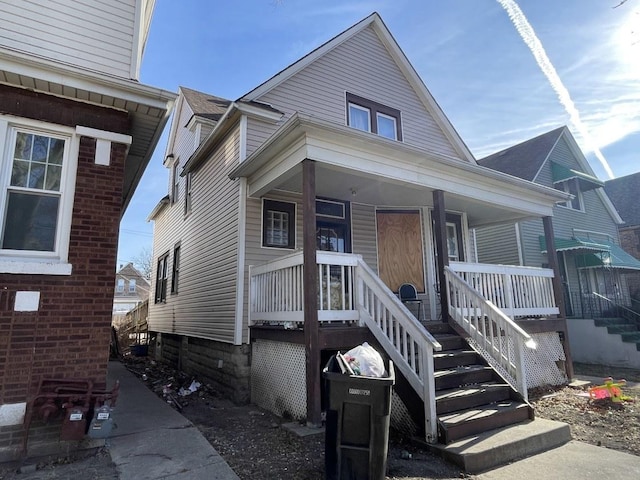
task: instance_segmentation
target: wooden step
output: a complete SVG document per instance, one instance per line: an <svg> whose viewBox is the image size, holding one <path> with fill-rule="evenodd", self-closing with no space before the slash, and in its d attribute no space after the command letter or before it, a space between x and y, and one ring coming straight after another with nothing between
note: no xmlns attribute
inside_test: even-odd
<svg viewBox="0 0 640 480"><path fill-rule="evenodd" d="M426 330L433 335L438 334L454 334L454 331L448 323L440 321L427 321L421 323L425 326Z"/></svg>
<svg viewBox="0 0 640 480"><path fill-rule="evenodd" d="M438 391L436 395L436 410L438 415L464 410L503 401L510 400L511 396L511 389L509 385L505 383L488 383L469 385L458 388Z"/></svg>
<svg viewBox="0 0 640 480"><path fill-rule="evenodd" d="M533 410L528 404L512 400L508 400L463 411L440 416L438 420L439 439L441 443L447 444L459 439L502 427L515 424L533 418Z"/></svg>
<svg viewBox="0 0 640 480"><path fill-rule="evenodd" d="M466 365L479 364L482 358L473 350L463 349L451 350L434 353L434 370L448 369Z"/></svg>
<svg viewBox="0 0 640 480"><path fill-rule="evenodd" d="M437 334L433 336L439 342L442 347L442 351L453 350L457 350L461 349L468 348L468 346L466 342L463 338L456 334Z"/></svg>
<svg viewBox="0 0 640 480"><path fill-rule="evenodd" d="M487 383L496 379L496 375L491 367L483 365L470 365L461 367L443 370L434 371L435 383L435 387L437 391L441 390L457 388L465 385Z"/></svg>

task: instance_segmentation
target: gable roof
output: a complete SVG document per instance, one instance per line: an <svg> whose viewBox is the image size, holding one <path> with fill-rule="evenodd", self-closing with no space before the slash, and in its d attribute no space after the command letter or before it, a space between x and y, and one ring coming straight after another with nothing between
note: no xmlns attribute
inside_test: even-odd
<svg viewBox="0 0 640 480"><path fill-rule="evenodd" d="M478 160L478 164L514 176L535 182L540 171L560 139L563 138L580 167L580 170L570 169L564 167L556 168L556 181L562 175L567 175L567 178L577 178L581 180L587 180L594 185L602 183L598 179L568 128L563 126ZM616 224L624 223L603 188L595 188L595 192ZM557 171L563 169L563 174Z"/></svg>
<svg viewBox="0 0 640 480"><path fill-rule="evenodd" d="M640 191L640 172L633 174L606 181L604 189L627 226L631 226L640 225L640 203L637 199L638 192Z"/></svg>
<svg viewBox="0 0 640 480"><path fill-rule="evenodd" d="M530 181L534 181L540 169L547 159L566 127L563 126L503 150L490 155L482 159L478 160L478 164L514 176Z"/></svg>
<svg viewBox="0 0 640 480"><path fill-rule="evenodd" d="M315 61L370 26L372 27L389 54L435 121L460 156L471 163L476 164L475 158L437 103L377 12L370 15L279 72L240 98L239 101L254 101L296 74Z"/></svg>
<svg viewBox="0 0 640 480"><path fill-rule="evenodd" d="M226 99L201 92L188 88L180 86L180 90L185 100L193 111L195 116L201 117L209 120L218 121L224 114L231 103L231 101Z"/></svg>

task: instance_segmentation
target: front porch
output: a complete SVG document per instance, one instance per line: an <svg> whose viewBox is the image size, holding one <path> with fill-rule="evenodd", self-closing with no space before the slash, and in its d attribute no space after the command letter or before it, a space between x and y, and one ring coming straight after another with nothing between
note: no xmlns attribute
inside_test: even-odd
<svg viewBox="0 0 640 480"><path fill-rule="evenodd" d="M267 397L276 390L278 407L293 416L312 418L309 396L313 388L309 376L299 369L303 361L307 364L308 330L315 326L317 361L313 362L318 375L329 354L338 350L346 350L365 341L373 344L393 361L407 388L413 391L424 408L424 424L417 427L433 442L437 436L434 359L443 346L424 326L443 321L431 318L422 323L363 261L360 255L316 251L314 283L316 287L317 317L311 326L305 316L304 253L296 252L266 264L250 268L249 307L250 334L254 347L254 362L259 371L255 376L256 394ZM559 312L554 299L551 270L456 262L446 268L446 285L444 299L450 320L473 346L526 401L528 388L546 381L545 372L540 376L536 370L557 368L553 362L545 363L550 353L530 350L538 340L544 350L557 350L560 345L552 340L563 327L555 317ZM264 382L264 375L282 376L277 388ZM399 416L407 416L404 410Z"/></svg>

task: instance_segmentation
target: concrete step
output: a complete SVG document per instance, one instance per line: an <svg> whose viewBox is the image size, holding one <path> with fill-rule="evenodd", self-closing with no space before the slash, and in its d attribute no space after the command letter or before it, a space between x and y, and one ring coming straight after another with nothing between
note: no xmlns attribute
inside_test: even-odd
<svg viewBox="0 0 640 480"><path fill-rule="evenodd" d="M600 327L604 327L616 325L623 325L630 324L630 321L623 318L595 318L594 321L594 325Z"/></svg>
<svg viewBox="0 0 640 480"><path fill-rule="evenodd" d="M461 366L474 364L478 364L480 361L478 354L473 350L463 349L453 350L438 352L433 354L434 362L434 369L437 370L447 369Z"/></svg>
<svg viewBox="0 0 640 480"><path fill-rule="evenodd" d="M436 391L457 388L464 385L477 384L491 382L497 378L492 368L484 365L470 365L449 369L441 370L434 372Z"/></svg>
<svg viewBox="0 0 640 480"><path fill-rule="evenodd" d="M433 444L428 447L446 459L458 465L467 472L472 474L477 473L524 458L556 448L570 441L571 435L569 426L565 423L542 419L537 419L514 425L507 426L481 433L468 438L461 439L447 445Z"/></svg>
<svg viewBox="0 0 640 480"><path fill-rule="evenodd" d="M619 325L610 325L606 327L609 334L617 334L630 332L638 332L638 328L634 325L628 324L621 324Z"/></svg>
<svg viewBox="0 0 640 480"><path fill-rule="evenodd" d="M487 383L463 386L459 388L438 391L436 395L436 410L438 415L472 408L484 405L511 399L511 387L505 383L491 383Z"/></svg>
<svg viewBox="0 0 640 480"><path fill-rule="evenodd" d="M439 442L448 444L460 439L485 432L491 430L525 421L533 417L533 411L529 404L513 400L507 400L487 405L479 406L475 408L438 416Z"/></svg>
<svg viewBox="0 0 640 480"><path fill-rule="evenodd" d="M640 332L636 331L637 332L624 332L620 333L623 342L632 343L639 343L640 341Z"/></svg>

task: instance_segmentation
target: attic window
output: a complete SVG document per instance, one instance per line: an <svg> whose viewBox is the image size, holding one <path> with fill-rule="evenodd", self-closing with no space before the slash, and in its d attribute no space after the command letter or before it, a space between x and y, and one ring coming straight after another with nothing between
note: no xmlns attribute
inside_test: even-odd
<svg viewBox="0 0 640 480"><path fill-rule="evenodd" d="M399 110L372 101L349 93L346 94L347 108L347 124L352 127L361 130L377 134L384 137L394 140L402 140L401 115Z"/></svg>

